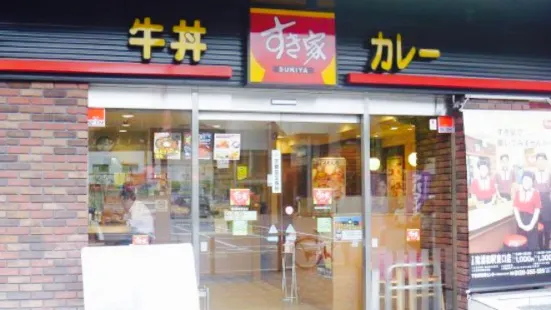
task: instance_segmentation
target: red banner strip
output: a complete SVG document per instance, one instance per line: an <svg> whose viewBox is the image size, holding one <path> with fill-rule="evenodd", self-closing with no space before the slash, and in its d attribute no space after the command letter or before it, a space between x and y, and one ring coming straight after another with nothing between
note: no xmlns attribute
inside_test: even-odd
<svg viewBox="0 0 551 310"><path fill-rule="evenodd" d="M520 80L504 79L493 79L479 78L457 77L431 76L405 75L399 74L394 75L383 74L350 73L348 76L348 83L352 84L361 85L399 86L412 87L439 88L465 89L480 90L496 90L519 91L546 92L551 92L551 81Z"/></svg>
<svg viewBox="0 0 551 310"><path fill-rule="evenodd" d="M232 68L228 66L188 65L124 63L74 61L38 60L14 59L0 59L0 72L37 73L78 74L107 75L144 76L186 77L203 78L210 78L229 79L232 75Z"/></svg>

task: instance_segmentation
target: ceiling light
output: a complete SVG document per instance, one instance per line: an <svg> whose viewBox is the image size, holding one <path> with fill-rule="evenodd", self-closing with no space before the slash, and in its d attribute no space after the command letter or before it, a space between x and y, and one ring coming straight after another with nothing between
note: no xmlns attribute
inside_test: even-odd
<svg viewBox="0 0 551 310"><path fill-rule="evenodd" d="M277 139L284 139L285 137L281 135L279 135L278 134Z"/></svg>
<svg viewBox="0 0 551 310"><path fill-rule="evenodd" d="M371 157L369 163L369 167L371 171L376 171L380 169L381 164L380 160L376 157Z"/></svg>
<svg viewBox="0 0 551 310"><path fill-rule="evenodd" d="M123 114L122 117L126 119L132 118L135 116L132 114Z"/></svg>
<svg viewBox="0 0 551 310"><path fill-rule="evenodd" d="M122 127L130 127L130 125L126 120L124 123L123 121Z"/></svg>
<svg viewBox="0 0 551 310"><path fill-rule="evenodd" d="M409 127L408 130L408 131L412 131L413 129L413 127Z"/></svg>
<svg viewBox="0 0 551 310"><path fill-rule="evenodd" d="M390 128L390 129L394 131L398 129L399 128L394 126Z"/></svg>
<svg viewBox="0 0 551 310"><path fill-rule="evenodd" d="M118 131L121 133L125 133L128 131L124 129L122 129Z"/></svg>
<svg viewBox="0 0 551 310"><path fill-rule="evenodd" d="M216 125L212 125L212 127L217 129L221 127L221 125L215 124Z"/></svg>
<svg viewBox="0 0 551 310"><path fill-rule="evenodd" d="M412 152L408 157L408 162L412 167L416 167L417 165L417 154L416 152Z"/></svg>

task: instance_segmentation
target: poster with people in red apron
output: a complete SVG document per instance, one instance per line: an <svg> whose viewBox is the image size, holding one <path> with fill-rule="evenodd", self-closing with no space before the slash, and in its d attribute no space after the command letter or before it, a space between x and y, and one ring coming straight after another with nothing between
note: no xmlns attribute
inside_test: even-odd
<svg viewBox="0 0 551 310"><path fill-rule="evenodd" d="M551 112L533 111L494 111L466 110L464 116L468 186L469 247L471 276L470 288L474 291L494 290L498 287L537 286L551 284L551 165L547 159L551 154Z"/></svg>

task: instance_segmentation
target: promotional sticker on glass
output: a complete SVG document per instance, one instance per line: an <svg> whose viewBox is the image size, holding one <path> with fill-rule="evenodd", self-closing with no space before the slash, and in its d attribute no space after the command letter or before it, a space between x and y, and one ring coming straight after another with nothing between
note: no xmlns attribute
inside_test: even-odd
<svg viewBox="0 0 551 310"><path fill-rule="evenodd" d="M250 196L250 190L248 189L230 189L230 205L233 206L249 206L251 201Z"/></svg>
<svg viewBox="0 0 551 310"><path fill-rule="evenodd" d="M476 291L492 290L495 286L513 288L529 285L551 285L551 165L549 161L551 154L551 112L539 111L491 111L465 110L464 121L467 163L468 197L468 212L470 267L471 276L470 289Z"/></svg>
<svg viewBox="0 0 551 310"><path fill-rule="evenodd" d="M339 216L334 218L334 231L335 235L334 237L336 241L347 241L362 240L362 227L361 216Z"/></svg>
<svg viewBox="0 0 551 310"><path fill-rule="evenodd" d="M314 205L319 206L326 206L332 204L333 189L329 188L314 188L313 191L313 201Z"/></svg>

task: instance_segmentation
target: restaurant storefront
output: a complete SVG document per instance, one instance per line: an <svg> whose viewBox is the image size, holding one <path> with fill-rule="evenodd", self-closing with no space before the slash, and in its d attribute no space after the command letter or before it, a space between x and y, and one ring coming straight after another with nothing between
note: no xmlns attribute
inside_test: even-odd
<svg viewBox="0 0 551 310"><path fill-rule="evenodd" d="M194 248L196 276L201 287L209 291L201 301L212 309L467 309L467 293L497 288L486 275L504 272L497 260L511 253L525 251L532 234L515 234L515 204L507 199L522 181L511 180L507 192L480 198L492 186L480 181L481 156L502 169L504 142L512 163L527 154L525 171L543 157L537 145L546 145L545 138L532 138L536 129L527 127L536 113L521 110L546 109L545 96L551 92L548 62L536 57L511 56L517 49L504 43L516 33L492 36L492 44L504 47L496 56L488 45L466 48L460 38L484 41L498 23L481 30L478 18L468 21L450 8L448 22L462 28L451 42L440 30L409 23L434 15L433 9L407 13L399 19L378 2L368 8L336 5L328 2L288 4L202 2L190 6L166 2L152 7L141 1L133 10L122 10L122 4L99 2L85 13L60 15L50 6L24 16L22 6L11 9L0 26L0 79L5 82L0 89L1 188L0 283L0 304L8 308L78 308L84 306L79 250L84 247L150 244L191 243ZM520 286L545 286L551 270L536 266L540 281L521 280ZM509 122L491 123L497 109L508 109L497 117ZM526 128L506 127L521 116ZM541 223L541 244L545 244L545 223ZM525 143L527 151L517 152L516 144ZM512 269L531 272L527 264ZM170 6L182 6L182 10L166 9ZM372 18L363 24L365 13Z"/></svg>

